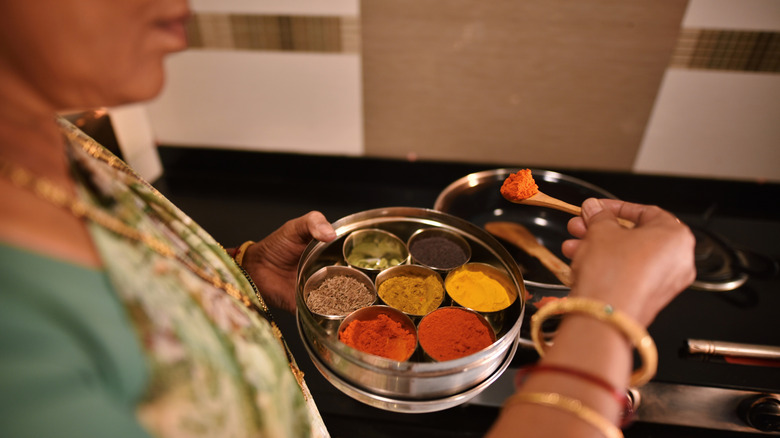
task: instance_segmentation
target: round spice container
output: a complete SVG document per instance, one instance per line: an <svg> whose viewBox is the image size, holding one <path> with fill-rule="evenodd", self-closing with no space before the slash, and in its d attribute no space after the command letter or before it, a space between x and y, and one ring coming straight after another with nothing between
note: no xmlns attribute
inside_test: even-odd
<svg viewBox="0 0 780 438"><path fill-rule="evenodd" d="M398 310L385 306L371 306L357 310L346 317L339 327L338 332L339 341L357 350L370 354L401 362L408 360L416 350L417 344L417 335L415 326L411 319Z"/></svg>
<svg viewBox="0 0 780 438"><path fill-rule="evenodd" d="M414 262L440 271L446 271L460 266L468 262L471 256L471 248L467 241L460 235L442 228L423 228L412 234L407 243L410 254Z"/></svg>
<svg viewBox="0 0 780 438"><path fill-rule="evenodd" d="M348 265L360 269L374 273L390 267L406 263L409 254L404 242L392 233L378 229L363 229L351 233L345 240L343 246L343 256Z"/></svg>
<svg viewBox="0 0 780 438"><path fill-rule="evenodd" d="M440 306L445 296L444 285L440 275L431 269L417 265L402 265L390 268L380 273L376 280L376 289L379 297L384 303L409 315L416 316L426 315Z"/></svg>
<svg viewBox="0 0 780 438"><path fill-rule="evenodd" d="M502 271L490 265L482 263L468 263L450 272L445 279L445 289L454 302L466 308L485 313L502 311L511 305L517 297L517 292L508 276Z"/></svg>
<svg viewBox="0 0 780 438"><path fill-rule="evenodd" d="M316 369L336 388L351 398L374 407L397 412L416 413L439 411L465 403L496 381L509 366L518 347L525 307L523 279L517 264L505 248L482 227L436 210L407 207L385 207L354 213L332 223L338 237L330 242L312 241L301 256L296 280L297 325L302 343ZM437 361L424 353L418 341L416 327L407 321L419 323L425 317L409 315L378 300L377 304L360 309L343 318L341 325L332 331L324 330L318 315L310 310L304 299L304 288L310 278L322 268L347 265L344 248L347 239L364 230L378 229L389 232L406 243L417 231L428 228L441 228L462 236L469 244L471 251L470 263L485 263L503 271L513 281L511 286L517 296L509 307L494 313L478 313L492 323L491 316L498 315L504 320L500 330L494 329L496 340L486 348L458 359ZM365 321L375 309L390 309L381 319L388 323L394 315L402 315L402 319L394 320L409 329L392 338L406 339L406 349L400 348L404 353L393 357L411 355L402 361L375 354L384 354L381 347L388 344L390 330L383 331L380 323L353 325L339 336L341 326L345 328L360 315L359 322ZM382 270L355 268L377 283L390 268ZM373 343L370 336L360 341L358 335L366 331L365 325L369 326L374 341L381 339L383 343ZM448 298L445 287L443 303L459 308ZM408 256L402 265L426 268L418 263L410 265ZM430 269L443 279L443 271ZM409 342L410 334L414 334L414 343Z"/></svg>
<svg viewBox="0 0 780 438"><path fill-rule="evenodd" d="M481 315L473 311L459 307L442 307L432 312L423 318L418 327L418 337L420 345L426 355L436 361L444 361L458 359L478 352L492 345L497 339L494 331L486 319Z"/></svg>
<svg viewBox="0 0 780 438"><path fill-rule="evenodd" d="M321 325L329 332L334 332L343 318L357 309L372 305L376 302L377 297L373 282L367 275L360 271L346 266L327 266L318 270L309 278L304 286L303 295L306 305L313 315L317 316Z"/></svg>

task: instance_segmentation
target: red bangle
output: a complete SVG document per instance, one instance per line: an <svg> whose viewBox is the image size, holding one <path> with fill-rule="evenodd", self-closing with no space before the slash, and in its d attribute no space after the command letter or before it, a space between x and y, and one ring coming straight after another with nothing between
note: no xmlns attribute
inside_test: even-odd
<svg viewBox="0 0 780 438"><path fill-rule="evenodd" d="M594 375L580 370L563 366L546 364L542 365L537 365L521 368L517 372L515 376L515 388L519 387L528 375L533 372L556 372L570 375L581 379L596 385L607 391L623 407L622 424L624 426L631 422L634 413L632 400L627 390L621 390L600 377Z"/></svg>

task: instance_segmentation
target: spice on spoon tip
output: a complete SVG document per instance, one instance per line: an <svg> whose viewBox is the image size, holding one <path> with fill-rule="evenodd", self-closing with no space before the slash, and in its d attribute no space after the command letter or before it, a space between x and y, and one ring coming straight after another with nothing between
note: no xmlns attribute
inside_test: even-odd
<svg viewBox="0 0 780 438"><path fill-rule="evenodd" d="M510 174L505 180L500 189L500 192L505 199L515 202L529 198L539 192L538 187L534 180L530 169L522 169L514 174Z"/></svg>

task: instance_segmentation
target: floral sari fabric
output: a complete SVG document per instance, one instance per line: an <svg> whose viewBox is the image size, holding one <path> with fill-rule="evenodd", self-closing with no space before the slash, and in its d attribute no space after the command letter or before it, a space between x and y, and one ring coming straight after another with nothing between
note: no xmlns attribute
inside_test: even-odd
<svg viewBox="0 0 780 438"><path fill-rule="evenodd" d="M175 252L175 257L163 255L135 238L121 235L95 223L90 223L90 230L116 292L126 309L146 353L150 375L145 397L138 406L138 419L153 435L164 437L322 437L327 433L306 386L279 332L251 281L214 239L118 159L68 122L59 122L66 137L74 169L80 181L80 197L92 205L109 213L145 236L151 236ZM253 305L247 306L203 278L204 272L209 279L215 277L237 288ZM199 274L188 265L197 267Z"/></svg>

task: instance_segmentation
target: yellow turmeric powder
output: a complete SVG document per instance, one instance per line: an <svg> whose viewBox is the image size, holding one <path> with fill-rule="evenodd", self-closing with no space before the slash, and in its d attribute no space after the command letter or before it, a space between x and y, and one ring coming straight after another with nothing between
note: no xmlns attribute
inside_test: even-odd
<svg viewBox="0 0 780 438"><path fill-rule="evenodd" d="M514 174L510 174L505 180L500 189L502 196L509 201L518 201L527 199L539 192L538 187L534 180L530 169L523 169Z"/></svg>
<svg viewBox="0 0 780 438"><path fill-rule="evenodd" d="M451 273L447 277L445 284L447 292L453 300L462 306L481 312L493 312L505 309L512 303L509 293L505 287L499 281L480 271L476 270L461 269Z"/></svg>

